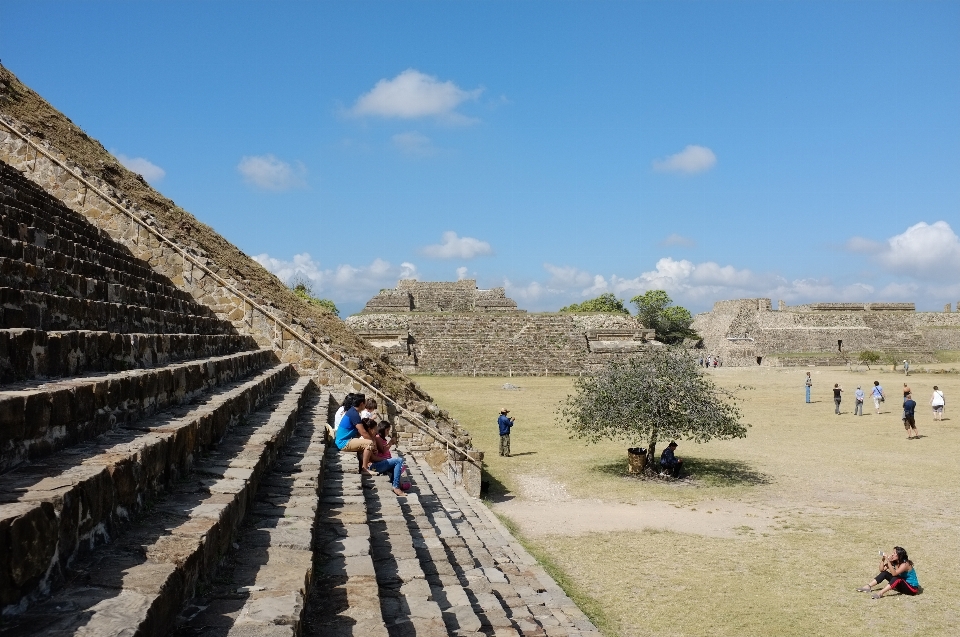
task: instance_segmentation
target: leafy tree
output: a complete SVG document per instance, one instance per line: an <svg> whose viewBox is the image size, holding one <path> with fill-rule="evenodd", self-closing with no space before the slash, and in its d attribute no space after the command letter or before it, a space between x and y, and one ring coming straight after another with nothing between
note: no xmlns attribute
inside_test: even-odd
<svg viewBox="0 0 960 637"><path fill-rule="evenodd" d="M309 304L322 308L334 315L339 317L339 311L334 302L328 299L315 297L310 283L306 278L297 277L291 283L291 288L294 294Z"/></svg>
<svg viewBox="0 0 960 637"><path fill-rule="evenodd" d="M881 355L879 352L868 350L864 350L859 353L858 362L866 364L868 370L870 369L870 365L879 363L881 360Z"/></svg>
<svg viewBox="0 0 960 637"><path fill-rule="evenodd" d="M677 348L658 347L641 356L611 361L596 374L576 378L573 393L561 404L559 421L573 436L595 442L606 439L622 440L632 444L645 441L647 445L647 466L652 468L657 460L656 449L659 440L682 439L704 442L714 439L745 438L748 425L740 423L741 414L733 392L716 386L709 377L701 372L692 358Z"/></svg>
<svg viewBox="0 0 960 637"><path fill-rule="evenodd" d="M686 308L674 305L668 294L662 290L651 290L634 297L629 301L637 307L637 315L643 325L656 331L657 340L669 344L677 344L688 338L700 338L690 327L693 321L692 315Z"/></svg>
<svg viewBox="0 0 960 637"><path fill-rule="evenodd" d="M575 303L564 307L558 311L562 312L583 313L594 312L620 314L629 315L629 311L624 305L623 301L611 293L605 293L596 298L588 300L578 304Z"/></svg>

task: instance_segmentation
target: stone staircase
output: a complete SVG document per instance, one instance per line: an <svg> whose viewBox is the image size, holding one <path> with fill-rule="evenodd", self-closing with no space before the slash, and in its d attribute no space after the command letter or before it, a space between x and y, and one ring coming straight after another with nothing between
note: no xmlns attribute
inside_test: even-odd
<svg viewBox="0 0 960 637"><path fill-rule="evenodd" d="M77 214L0 161L0 636L213 636L478 634L571 635L596 630L478 500L409 456L413 491L397 499L384 478L360 477L353 457L344 457L326 444L334 387L322 386L243 334Z"/></svg>

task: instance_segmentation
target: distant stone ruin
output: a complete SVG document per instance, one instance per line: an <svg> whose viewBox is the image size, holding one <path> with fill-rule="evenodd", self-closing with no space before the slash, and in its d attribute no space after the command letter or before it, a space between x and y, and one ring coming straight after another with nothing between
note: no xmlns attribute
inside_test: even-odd
<svg viewBox="0 0 960 637"><path fill-rule="evenodd" d="M382 290L366 304L363 313L430 312L481 312L518 311L516 302L506 297L504 287L485 290L478 289L475 280L467 279L451 282L421 282L414 279L404 279L399 281L396 289Z"/></svg>
<svg viewBox="0 0 960 637"><path fill-rule="evenodd" d="M383 290L368 302L361 313L346 319L346 324L406 373L428 373L458 375L525 375L574 374L597 368L609 359L638 352L655 344L653 330L645 328L634 317L614 314L531 313L518 309L516 302L505 295L504 288L478 289L474 279L454 282L422 282L414 280L401 280L395 289Z"/></svg>
<svg viewBox="0 0 960 637"><path fill-rule="evenodd" d="M692 326L702 337L705 351L719 356L726 366L838 364L856 362L859 352L866 350L878 351L888 359L907 359L914 363L935 362L935 351L960 349L960 312L951 312L948 304L943 312L917 312L914 303L817 303L789 306L780 300L777 310L773 310L770 298L718 301L710 312L696 315Z"/></svg>

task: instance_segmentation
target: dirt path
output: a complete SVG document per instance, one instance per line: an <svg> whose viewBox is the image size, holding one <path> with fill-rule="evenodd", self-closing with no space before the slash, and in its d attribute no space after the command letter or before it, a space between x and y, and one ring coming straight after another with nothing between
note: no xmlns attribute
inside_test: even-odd
<svg viewBox="0 0 960 637"><path fill-rule="evenodd" d="M541 476L521 475L516 477L522 496L493 504L495 511L510 518L527 537L540 537L548 535L579 535L594 532L621 531L666 530L712 537L732 538L750 531L757 532L768 531L774 523L776 512L772 509L726 500L712 500L701 502L694 506L686 506L660 501L640 501L634 504L604 501L597 499L578 499L570 497L564 485Z"/></svg>

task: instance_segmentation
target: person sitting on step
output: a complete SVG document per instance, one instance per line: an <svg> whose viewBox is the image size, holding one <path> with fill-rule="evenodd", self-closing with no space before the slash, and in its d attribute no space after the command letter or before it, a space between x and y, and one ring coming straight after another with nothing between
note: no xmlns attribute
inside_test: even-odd
<svg viewBox="0 0 960 637"><path fill-rule="evenodd" d="M376 450L376 445L371 434L363 427L359 427L361 420L358 409L362 410L365 406L365 395L356 393L350 407L345 411L336 428L335 444L341 452L357 454L360 461L359 473L366 475L373 475L369 472L368 467L372 461L373 454Z"/></svg>
<svg viewBox="0 0 960 637"><path fill-rule="evenodd" d="M392 476L392 484L394 493L399 496L406 495L400 487L400 481L405 465L402 457L392 457L388 446L385 442L381 445L381 438L377 436L378 428L378 423L368 418L364 418L360 422L359 427L364 429L372 437L378 447L372 456L373 461L369 468L374 472L380 474L387 474Z"/></svg>

